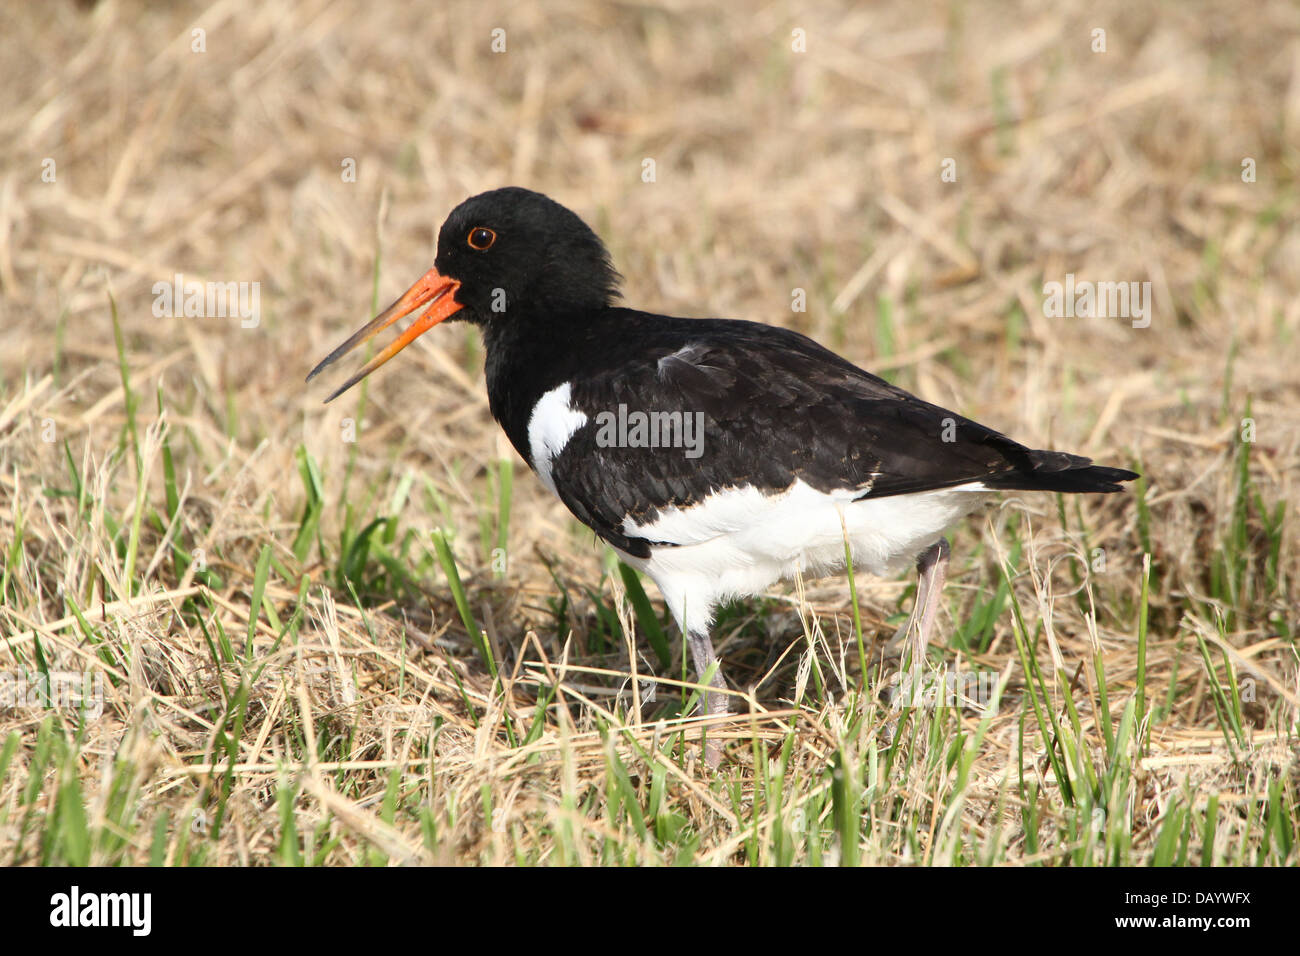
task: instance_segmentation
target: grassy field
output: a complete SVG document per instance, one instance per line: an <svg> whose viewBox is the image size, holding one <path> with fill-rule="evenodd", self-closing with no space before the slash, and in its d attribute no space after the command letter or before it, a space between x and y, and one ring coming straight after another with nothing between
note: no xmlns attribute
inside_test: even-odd
<svg viewBox="0 0 1300 956"><path fill-rule="evenodd" d="M746 12L695 1L355 5L328 0L151 4L106 2L5 5L0 14L0 436L0 856L3 864L697 864L1294 865L1300 858L1300 512L1300 11L1290 2L1259 2L1247 16L1207 3L771 3ZM728 755L716 774L703 765L691 674L660 600L552 499L512 451L488 413L476 332L445 325L335 404L302 379L318 359L430 267L438 223L466 195L508 183L542 190L582 214L610 244L629 305L681 314L744 317L797 328L888 379L1036 447L1058 447L1143 473L1131 494L1087 497L1015 494L958 527L933 671L967 693L900 709L887 702L898 664L882 646L910 609L914 577L805 580L727 610L714 633L740 712L709 728ZM1146 318L1056 316L1045 289L1067 281L1150 283ZM244 283L259 308L226 316L161 300L174 282Z"/></svg>

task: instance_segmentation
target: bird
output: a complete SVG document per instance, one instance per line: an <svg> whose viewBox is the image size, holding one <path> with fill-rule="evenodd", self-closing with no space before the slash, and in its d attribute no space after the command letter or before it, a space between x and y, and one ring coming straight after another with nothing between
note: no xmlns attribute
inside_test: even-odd
<svg viewBox="0 0 1300 956"><path fill-rule="evenodd" d="M688 647L699 679L701 714L712 717L729 711L727 684L710 637L715 612L725 601L762 594L772 583L801 574L824 575L851 566L885 578L915 564L919 575L913 609L903 629L914 668L933 638L950 552L947 530L1001 491L1115 493L1137 473L1095 464L1085 456L1032 448L891 384L794 330L745 320L673 317L620 306L621 279L602 240L576 213L539 192L511 185L474 195L453 208L439 230L434 265L390 306L327 355L307 376L308 382L400 318L425 309L400 335L324 399L331 402L442 321L468 321L481 330L489 411L544 487L626 563L655 582ZM722 756L718 743L705 737L706 762L715 768Z"/></svg>

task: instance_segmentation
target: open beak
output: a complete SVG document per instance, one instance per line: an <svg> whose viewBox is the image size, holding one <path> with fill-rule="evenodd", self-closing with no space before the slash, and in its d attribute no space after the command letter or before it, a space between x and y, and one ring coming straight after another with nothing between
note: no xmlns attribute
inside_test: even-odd
<svg viewBox="0 0 1300 956"><path fill-rule="evenodd" d="M307 377L308 382L343 356L401 318L427 304L429 308L396 339L325 399L328 403L391 359L422 334L464 307L453 298L461 282L443 276L435 269L431 269L413 285L392 305L356 332L318 364Z"/></svg>

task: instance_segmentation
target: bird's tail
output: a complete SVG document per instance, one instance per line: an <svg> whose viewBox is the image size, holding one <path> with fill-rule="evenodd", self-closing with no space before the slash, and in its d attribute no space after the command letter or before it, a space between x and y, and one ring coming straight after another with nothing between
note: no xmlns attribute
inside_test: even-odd
<svg viewBox="0 0 1300 956"><path fill-rule="evenodd" d="M1038 450L1029 452L1027 466L983 481L986 487L997 490L1050 491L1070 493L1110 493L1124 491L1122 483L1136 479L1140 475L1130 470L1094 465L1089 458L1058 452Z"/></svg>

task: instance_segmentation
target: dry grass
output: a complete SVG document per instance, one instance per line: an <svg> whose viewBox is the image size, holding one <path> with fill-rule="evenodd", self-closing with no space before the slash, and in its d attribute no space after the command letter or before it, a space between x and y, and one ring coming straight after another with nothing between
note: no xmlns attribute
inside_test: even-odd
<svg viewBox="0 0 1300 956"><path fill-rule="evenodd" d="M1300 237L1295 143L1300 142L1300 15L1289 2L1261 2L1248 17L1210 5L1042 4L771 4L748 14L686 0L631 5L471 3L354 8L336 1L147 5L112 1L8 6L0 14L0 78L9 94L0 160L0 672L102 671L106 709L96 720L25 704L0 712L0 860L16 862L821 862L1296 862L1300 425ZM301 380L317 358L428 267L440 218L467 194L511 182L539 189L580 211L610 243L631 305L790 324L922 395L1039 446L1058 446L1145 473L1138 493L1095 500L1017 499L956 531L943 661L1006 676L997 711L919 710L902 716L891 746L879 731L890 715L862 699L849 589L842 577L787 589L727 615L720 650L755 714L718 731L733 741L720 778L699 767L696 734L682 740L674 672L622 639L632 626L606 555L518 463L488 414L474 335L444 327L338 404ZM1152 283L1153 321L1047 318L1042 285L1066 277ZM153 317L153 285L174 276L260 284L261 320ZM858 580L865 636L893 632L907 583ZM460 615L431 535L447 533L468 601ZM483 624L505 685L494 684L463 618ZM1093 27L1106 28L1106 53L1091 51ZM807 312L791 312L793 288L807 291ZM495 27L506 29L506 53L490 52Z"/></svg>

